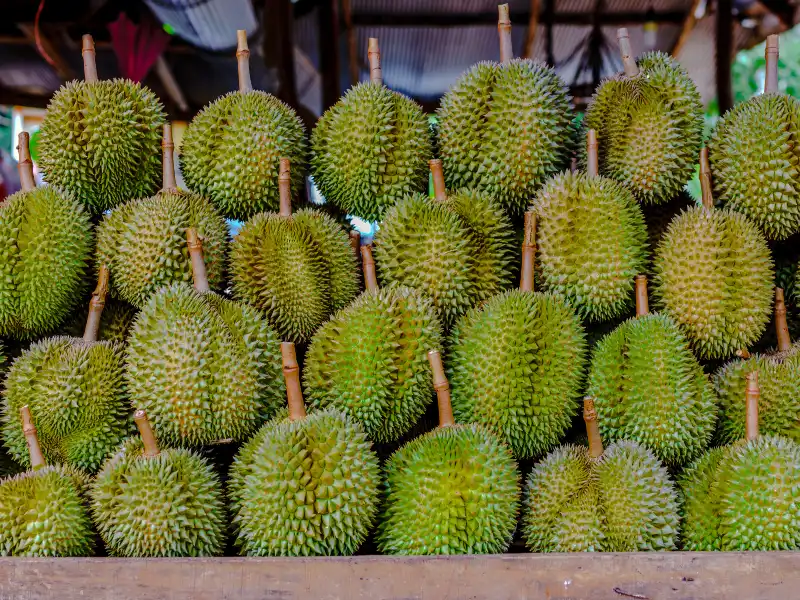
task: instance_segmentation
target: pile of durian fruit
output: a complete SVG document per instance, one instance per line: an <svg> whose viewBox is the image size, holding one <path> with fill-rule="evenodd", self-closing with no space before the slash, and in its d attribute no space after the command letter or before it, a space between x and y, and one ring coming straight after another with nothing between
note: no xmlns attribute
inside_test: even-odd
<svg viewBox="0 0 800 600"><path fill-rule="evenodd" d="M800 548L800 344L792 344L800 222L800 102L777 92L777 37L768 40L766 92L726 113L703 149L701 97L681 66L662 52L633 57L625 29L618 34L625 71L601 83L581 123L575 119L567 88L550 67L512 57L507 6L500 6L500 62L478 63L443 97L434 129L418 104L383 85L377 40L369 40L370 81L357 84L319 120L309 139L295 111L251 85L246 35L239 31L239 88L202 109L186 130L179 161L188 191L176 186L172 133L157 97L137 83L98 79L91 37L84 37L85 80L68 83L53 97L41 129L40 168L47 185L35 187L26 134L20 136L21 191L0 204L0 335L5 340L1 423L0 554L20 556L263 556L500 553L517 546L532 551L783 550ZM362 245L343 215L380 222L373 244ZM703 198L697 205L682 192L699 159ZM300 201L308 166L326 205ZM231 240L226 218L245 221Z"/></svg>

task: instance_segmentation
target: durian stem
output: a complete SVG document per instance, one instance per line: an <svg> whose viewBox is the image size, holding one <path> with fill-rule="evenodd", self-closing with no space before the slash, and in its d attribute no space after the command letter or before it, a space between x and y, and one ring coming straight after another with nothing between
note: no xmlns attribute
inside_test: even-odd
<svg viewBox="0 0 800 600"><path fill-rule="evenodd" d="M106 265L102 264L99 270L97 285L93 292L89 305L89 310L83 338L84 341L91 342L95 342L98 338L101 319L107 296L109 279L109 271Z"/></svg>
<svg viewBox="0 0 800 600"><path fill-rule="evenodd" d="M353 230L349 232L349 236L351 247L357 259L360 257L361 236L359 231Z"/></svg>
<svg viewBox="0 0 800 600"><path fill-rule="evenodd" d="M509 4L500 4L498 7L498 30L500 53L500 63L506 63L514 59L511 34L511 23L509 13Z"/></svg>
<svg viewBox="0 0 800 600"><path fill-rule="evenodd" d="M33 190L36 186L33 171L33 164L30 153L29 146L29 134L23 130L18 137L18 150L19 154L18 171L20 179L21 190L26 192Z"/></svg>
<svg viewBox="0 0 800 600"><path fill-rule="evenodd" d="M524 214L524 235L522 247L522 258L520 282L520 290L524 292L533 292L535 283L534 278L534 265L536 249L536 241L537 218L534 212L529 211Z"/></svg>
<svg viewBox="0 0 800 600"><path fill-rule="evenodd" d="M248 46L247 34L245 30L237 30L237 50L236 55L238 67L239 91L244 94L253 90L250 73L249 62L250 52Z"/></svg>
<svg viewBox="0 0 800 600"><path fill-rule="evenodd" d="M743 348L741 349L740 349L735 352L736 356L745 360L750 358L752 356L747 348Z"/></svg>
<svg viewBox="0 0 800 600"><path fill-rule="evenodd" d="M280 216L286 217L290 217L292 213L291 198L291 185L290 158L280 158L278 184L279 182L279 197L280 201L279 212Z"/></svg>
<svg viewBox="0 0 800 600"><path fill-rule="evenodd" d="M153 457L158 456L160 452L152 427L144 410L137 410L134 414L134 420L139 432L143 443L144 449L143 455L147 457Z"/></svg>
<svg viewBox="0 0 800 600"><path fill-rule="evenodd" d="M368 58L370 69L370 81L381 86L383 83L379 46L377 38L369 38L368 43Z"/></svg>
<svg viewBox="0 0 800 600"><path fill-rule="evenodd" d="M162 190L177 190L178 188L176 180L174 162L174 147L172 127L170 123L166 123L163 128L162 145Z"/></svg>
<svg viewBox="0 0 800 600"><path fill-rule="evenodd" d="M84 69L84 81L90 83L99 81L96 65L95 48L92 36L88 34L84 34L82 37L82 54Z"/></svg>
<svg viewBox="0 0 800 600"><path fill-rule="evenodd" d="M33 423L31 413L29 407L25 404L20 410L22 421L23 431L29 451L29 457L33 471L39 469L45 466L45 460L39 442L36 428Z"/></svg>
<svg viewBox="0 0 800 600"><path fill-rule="evenodd" d="M299 367L296 356L295 346L293 342L282 342L281 347L283 370L287 394L288 410L290 420L295 421L300 420L306 417L306 411L303 398L299 374Z"/></svg>
<svg viewBox="0 0 800 600"><path fill-rule="evenodd" d="M378 285L375 266L371 245L363 245L360 250L361 251L365 289L369 291L373 291L378 290Z"/></svg>
<svg viewBox="0 0 800 600"><path fill-rule="evenodd" d="M202 239L195 228L187 228L186 232L187 236L187 243L189 251L193 275L194 287L198 292L203 293L209 292L210 290L206 268L204 261Z"/></svg>
<svg viewBox="0 0 800 600"><path fill-rule="evenodd" d="M434 192L434 196L437 201L446 201L447 198L445 182L443 171L442 161L439 159L433 159L429 161L429 166L432 176Z"/></svg>
<svg viewBox="0 0 800 600"><path fill-rule="evenodd" d="M767 36L765 52L765 74L764 93L778 93L778 73L779 51L779 36L775 34Z"/></svg>
<svg viewBox="0 0 800 600"><path fill-rule="evenodd" d="M617 32L617 36L625 75L630 77L638 75L639 69L633 56L627 28L619 28Z"/></svg>
<svg viewBox="0 0 800 600"><path fill-rule="evenodd" d="M760 390L758 382L758 371L753 371L747 375L746 402L746 440L755 440L758 436L758 403L760 396Z"/></svg>
<svg viewBox="0 0 800 600"><path fill-rule="evenodd" d="M775 306L774 304L776 334L777 338L778 349L781 353L790 350L792 344L788 328L787 317L787 311L784 299L784 291L781 287L776 287L775 292Z"/></svg>
<svg viewBox="0 0 800 600"><path fill-rule="evenodd" d="M447 427L455 425L452 407L450 389L449 383L444 372L441 356L438 350L430 350L428 353L428 359L432 371L433 385L437 395L437 399L439 416L439 427Z"/></svg>
<svg viewBox="0 0 800 600"><path fill-rule="evenodd" d="M590 129L587 133L587 175L591 177L595 177L599 175L598 156L598 144L596 132L594 129Z"/></svg>
<svg viewBox="0 0 800 600"><path fill-rule="evenodd" d="M700 179L702 195L702 205L708 210L712 210L714 204L713 200L711 176L708 155L708 148L702 147L700 155Z"/></svg>
<svg viewBox="0 0 800 600"><path fill-rule="evenodd" d="M637 275L635 278L635 291L636 313L637 316L644 316L649 314L649 304L647 286L647 277L644 275Z"/></svg>
<svg viewBox="0 0 800 600"><path fill-rule="evenodd" d="M594 399L588 396L584 398L584 404L583 417L586 425L589 448L589 456L593 458L597 458L601 456L604 450L597 421L597 414L594 405Z"/></svg>

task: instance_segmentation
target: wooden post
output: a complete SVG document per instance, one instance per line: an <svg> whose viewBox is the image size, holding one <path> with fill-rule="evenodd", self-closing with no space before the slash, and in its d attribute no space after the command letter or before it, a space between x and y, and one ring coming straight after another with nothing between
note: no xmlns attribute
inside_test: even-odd
<svg viewBox="0 0 800 600"><path fill-rule="evenodd" d="M109 276L109 271L106 265L104 264L100 266L97 285L93 292L89 305L89 310L83 338L84 341L93 342L98 340L99 330L101 322L101 318L105 303L108 290Z"/></svg>
<svg viewBox="0 0 800 600"><path fill-rule="evenodd" d="M299 366L297 362L295 346L293 342L281 342L281 348L283 367L283 371L287 393L287 400L290 420L295 421L305 418L306 414L300 381L299 372Z"/></svg>
<svg viewBox="0 0 800 600"><path fill-rule="evenodd" d="M784 298L784 290L776 286L775 293L775 303L774 307L775 317L775 322L778 350L782 353L790 350L792 345L787 322L787 311Z"/></svg>
<svg viewBox="0 0 800 600"><path fill-rule="evenodd" d="M702 0L693 0L682 25L681 31L671 51L672 56L677 58L677 57L685 43L689 38L697 22L696 14L701 1Z"/></svg>
<svg viewBox="0 0 800 600"><path fill-rule="evenodd" d="M749 441L758 438L758 403L760 396L760 390L758 382L758 371L753 371L747 375L747 386L745 395L746 403L746 439Z"/></svg>
<svg viewBox="0 0 800 600"><path fill-rule="evenodd" d="M279 187L279 197L280 201L279 210L279 215L285 217L290 217L292 213L291 200L291 183L290 162L290 158L280 158L279 165L279 175L278 179Z"/></svg>
<svg viewBox="0 0 800 600"><path fill-rule="evenodd" d="M165 123L163 128L162 145L162 189L166 191L177 191L178 188L176 180L174 164L174 148L172 127L170 123Z"/></svg>
<svg viewBox="0 0 800 600"><path fill-rule="evenodd" d="M377 38L369 38L368 43L368 59L370 71L370 81L378 85L382 85L383 83L380 52L378 40Z"/></svg>
<svg viewBox="0 0 800 600"><path fill-rule="evenodd" d="M586 427L589 446L589 456L596 459L602 455L604 450L599 432L599 428L597 422L597 414L594 405L594 399L588 396L584 398L584 405L583 416Z"/></svg>
<svg viewBox="0 0 800 600"><path fill-rule="evenodd" d="M355 86L360 81L359 56L357 45L356 36L352 21L352 13L350 0L342 0L342 9L345 25L348 53L348 67L350 78L350 85Z"/></svg>
<svg viewBox="0 0 800 600"><path fill-rule="evenodd" d="M437 201L447 201L447 196L445 182L443 171L442 161L439 159L431 159L429 162L429 166L432 176L434 192L434 196Z"/></svg>
<svg viewBox="0 0 800 600"><path fill-rule="evenodd" d="M526 34L526 38L524 54L524 58L530 59L533 58L535 47L535 42L537 33L539 18L541 2L540 0L530 0L530 13L528 27Z"/></svg>
<svg viewBox="0 0 800 600"><path fill-rule="evenodd" d="M514 58L512 45L511 30L511 24L508 4L502 4L498 6L498 29L500 53L500 62L505 64Z"/></svg>
<svg viewBox="0 0 800 600"><path fill-rule="evenodd" d="M294 62L293 33L294 20L291 0L265 0L262 23L263 37L263 54L266 67L276 70L278 77L278 87L276 96L293 108L297 109L298 105Z"/></svg>
<svg viewBox="0 0 800 600"><path fill-rule="evenodd" d="M717 94L720 116L733 107L732 80L733 30L732 0L716 0L716 75Z"/></svg>
<svg viewBox="0 0 800 600"><path fill-rule="evenodd" d="M635 290L636 316L644 316L649 314L649 304L647 286L647 277L644 275L637 275L635 278Z"/></svg>
<svg viewBox="0 0 800 600"><path fill-rule="evenodd" d="M134 420L139 432L143 443L144 449L143 455L146 457L153 457L158 456L160 452L152 427L144 410L137 410L134 414Z"/></svg>
<svg viewBox="0 0 800 600"><path fill-rule="evenodd" d="M765 51L765 80L764 93L778 93L778 73L779 51L779 36L775 34L767 36Z"/></svg>
<svg viewBox="0 0 800 600"><path fill-rule="evenodd" d="M372 245L364 245L360 247L362 259L365 288L368 291L373 291L378 290L378 284L376 274L375 264L372 252Z"/></svg>
<svg viewBox="0 0 800 600"><path fill-rule="evenodd" d="M33 164L30 153L29 146L30 141L28 132L23 131L18 134L18 144L17 148L19 154L18 171L20 179L21 190L27 192L33 190L36 186L33 171Z"/></svg>
<svg viewBox="0 0 800 600"><path fill-rule="evenodd" d="M194 288L201 293L205 293L210 291L206 268L204 262L202 239L195 228L189 228L186 230L187 236L187 241L193 274Z"/></svg>
<svg viewBox="0 0 800 600"><path fill-rule="evenodd" d="M625 75L630 77L635 76L639 73L639 70L632 52L627 28L619 28L617 32L619 47Z"/></svg>
<svg viewBox="0 0 800 600"><path fill-rule="evenodd" d="M536 238L537 218L534 212L529 211L524 214L524 235L522 247L522 259L520 281L520 290L524 292L534 292L535 278L534 272L536 247Z"/></svg>
<svg viewBox="0 0 800 600"><path fill-rule="evenodd" d="M45 460L39 442L36 428L33 423L31 413L29 407L25 404L20 410L22 421L23 431L29 451L29 456L32 469L37 470L45 466Z"/></svg>
<svg viewBox="0 0 800 600"><path fill-rule="evenodd" d="M712 187L710 168L708 157L708 149L704 146L701 150L700 159L700 179L702 195L702 203L706 210L712 210L714 205Z"/></svg>
<svg viewBox="0 0 800 600"><path fill-rule="evenodd" d="M438 405L439 417L439 427L444 427L453 426L455 423L453 415L449 383L445 375L441 357L439 351L431 349L428 353L428 359L432 371L433 381L433 386L436 392Z"/></svg>
<svg viewBox="0 0 800 600"><path fill-rule="evenodd" d="M319 46L319 60L322 83L322 90L323 112L338 101L340 95L339 76L339 25L338 0L321 0L317 6L317 19Z"/></svg>
<svg viewBox="0 0 800 600"><path fill-rule="evenodd" d="M546 0L546 3L544 11L544 22L546 26L545 51L546 57L546 63L552 67L555 67L554 47L553 36L553 29L555 17L555 4L556 0Z"/></svg>
<svg viewBox="0 0 800 600"><path fill-rule="evenodd" d="M95 47L92 36L88 34L82 35L82 53L84 69L84 81L88 83L96 82L99 80L96 66Z"/></svg>
<svg viewBox="0 0 800 600"><path fill-rule="evenodd" d="M594 129L590 129L587 133L587 175L591 177L596 177L599 173L599 167L598 144L596 132Z"/></svg>

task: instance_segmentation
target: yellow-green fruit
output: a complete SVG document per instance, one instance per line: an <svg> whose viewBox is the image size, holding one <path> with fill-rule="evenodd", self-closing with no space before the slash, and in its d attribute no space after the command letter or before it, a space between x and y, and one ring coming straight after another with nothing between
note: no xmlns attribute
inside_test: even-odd
<svg viewBox="0 0 800 600"><path fill-rule="evenodd" d="M276 419L264 425L248 443L243 446L231 469L229 491L237 544L244 556L294 556L349 555L355 552L367 536L377 514L379 475L378 459L360 426L339 411L327 408L298 420Z"/></svg>
<svg viewBox="0 0 800 600"><path fill-rule="evenodd" d="M65 320L80 298L92 244L92 236L88 212L71 196L48 186L16 193L0 204L0 335L24 340L40 336L54 330Z"/></svg>
<svg viewBox="0 0 800 600"><path fill-rule="evenodd" d="M102 341L123 342L127 340L132 325L138 311L133 307L122 301L107 298L102 313L97 339ZM88 315L88 299L81 310L73 313L72 317L59 331L60 335L76 337L82 337L84 333Z"/></svg>
<svg viewBox="0 0 800 600"><path fill-rule="evenodd" d="M655 265L655 294L659 302L685 333L699 358L725 358L755 342L764 330L772 309L773 283L773 262L765 239L752 222L742 215L726 210L707 209L698 206L687 209L674 219L656 252Z"/></svg>
<svg viewBox="0 0 800 600"><path fill-rule="evenodd" d="M147 197L157 189L161 173L160 146L165 115L162 106L151 90L129 80L116 79L96 82L73 81L66 84L53 96L42 124L37 163L48 183L70 192L95 215L131 199Z"/></svg>
<svg viewBox="0 0 800 600"><path fill-rule="evenodd" d="M280 158L289 158L292 164L291 181L292 197L296 196L303 184L306 164L307 146L304 126L294 110L273 96L262 91L255 90L244 93L234 92L223 96L210 104L197 114L187 128L181 144L180 164L182 174L187 186L202 197L210 199L225 217L244 220L262 211L278 210L279 205L278 175Z"/></svg>
<svg viewBox="0 0 800 600"><path fill-rule="evenodd" d="M111 556L136 557L189 557L221 555L224 549L227 520L223 501L224 495L218 476L206 460L186 449L162 449L156 457L144 456L142 442L134 438L125 442L117 453L105 463L90 489L92 515L98 530Z"/></svg>

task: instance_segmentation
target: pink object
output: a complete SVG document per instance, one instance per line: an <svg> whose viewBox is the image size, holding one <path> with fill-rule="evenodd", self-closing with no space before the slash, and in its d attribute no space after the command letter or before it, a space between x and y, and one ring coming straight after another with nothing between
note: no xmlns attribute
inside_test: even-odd
<svg viewBox="0 0 800 600"><path fill-rule="evenodd" d="M114 51L117 57L122 76L136 82L142 81L169 43L170 37L151 17L144 18L140 24L134 24L123 11L116 20L108 25Z"/></svg>

